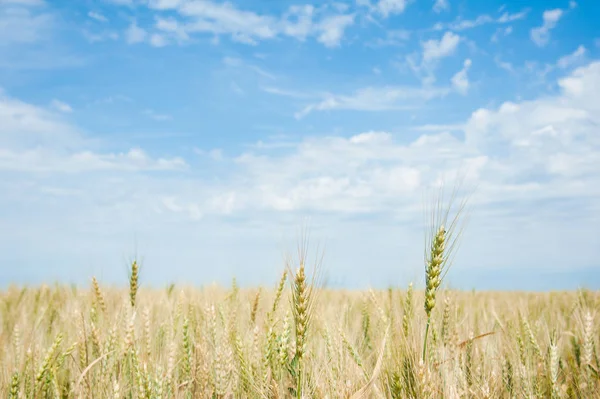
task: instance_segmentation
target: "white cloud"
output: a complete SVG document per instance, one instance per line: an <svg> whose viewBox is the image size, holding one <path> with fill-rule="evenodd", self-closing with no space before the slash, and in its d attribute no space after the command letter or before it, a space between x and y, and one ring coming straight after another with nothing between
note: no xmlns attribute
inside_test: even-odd
<svg viewBox="0 0 600 399"><path fill-rule="evenodd" d="M227 67L234 68L243 69L251 71L255 74L263 78L270 80L275 80L278 78L271 73L257 66L244 61L242 59L231 57L224 57L223 62Z"/></svg>
<svg viewBox="0 0 600 399"><path fill-rule="evenodd" d="M398 109L406 109L415 108L418 101L422 102L444 96L450 91L446 88L428 87L427 88L415 87L387 86L385 87L369 87L358 90L352 94L348 95L339 95L329 94L320 102L308 105L296 114L296 118L301 118L315 111L338 110L379 111Z"/></svg>
<svg viewBox="0 0 600 399"><path fill-rule="evenodd" d="M150 36L150 41L149 39L150 44L154 47L163 47L167 45L168 44L168 40L162 35L158 34L155 33Z"/></svg>
<svg viewBox="0 0 600 399"><path fill-rule="evenodd" d="M92 11L88 12L88 17L89 17L97 21L105 23L106 22L108 22L108 20L105 16L100 13Z"/></svg>
<svg viewBox="0 0 600 399"><path fill-rule="evenodd" d="M411 0L374 0L373 2L370 0L356 0L356 4L359 6L365 7L369 12L371 14L378 15L384 18L388 18L389 16L403 13ZM369 18L373 18L370 14Z"/></svg>
<svg viewBox="0 0 600 399"><path fill-rule="evenodd" d="M438 66L440 60L453 54L456 50L462 37L448 30L439 40L431 39L421 43L423 52L419 63L419 58L418 53L411 53L405 57L405 63L400 67L408 67L422 82L423 86L430 86L434 84L436 80L435 71Z"/></svg>
<svg viewBox="0 0 600 399"><path fill-rule="evenodd" d="M515 73L515 68L510 62L504 61L498 56L497 55L494 59L494 61L498 66L499 67L505 70L510 73Z"/></svg>
<svg viewBox="0 0 600 399"><path fill-rule="evenodd" d="M183 168L186 164L180 157L152 159L141 149L135 148L122 153L104 153L99 149L96 141L86 137L84 133L64 120L61 114L73 112L69 105L56 99L51 102L51 108L56 109L58 113L8 97L0 92L0 163L0 169L17 171L60 172L82 172L94 170L157 170Z"/></svg>
<svg viewBox="0 0 600 399"><path fill-rule="evenodd" d="M393 209L392 203L409 197L421 186L437 180L443 170L457 170L469 163L469 178L483 185L478 201L491 204L497 201L537 201L574 196L600 196L600 185L590 184L600 181L600 173L594 165L600 158L600 141L593 127L599 123L600 62L577 70L558 82L562 92L557 96L516 103L506 102L496 109L475 110L466 123L452 126L452 130L464 128L465 140L449 135L442 127L428 130L442 133L425 134L409 143L398 142L398 136L385 132L369 132L347 137L313 137L300 141L293 152L282 155L248 152L236 158L235 162L243 172L226 190L234 189L238 212L254 207L284 211L307 209L326 212L376 212ZM236 186L244 180L244 187Z"/></svg>
<svg viewBox="0 0 600 399"><path fill-rule="evenodd" d="M161 158L155 160L150 158L143 150L135 148L125 153L98 153L90 151L85 151L70 153L59 152L42 149L32 149L21 151L8 150L0 148L0 171L44 173L71 173L82 174L94 171L117 171L124 172L176 170L187 168L184 160L180 158L165 159Z"/></svg>
<svg viewBox="0 0 600 399"><path fill-rule="evenodd" d="M302 216L316 216L310 232L327 244L327 270L334 275L352 275L356 284L372 275L396 276L422 269L422 191L435 187L442 177L450 178L459 170L465 171L467 184L478 187L472 199L473 212L459 255L462 270L502 267L507 264L531 270L569 270L596 262L599 256L595 233L600 219L600 139L596 128L600 123L600 61L574 70L558 81L559 93L525 101L507 102L498 107L476 109L464 123L463 134L452 135L440 126L428 126L422 131L433 132L414 137L403 132L369 131L346 136L307 136L283 150L259 145L240 154L222 154L218 160L205 157L197 167L185 166L185 161L172 156L153 156L137 148L104 151L85 139L85 135L65 121L62 115L5 96L0 98L0 191L0 206L11 211L4 216L0 238L2 259L18 259L23 265L40 263L41 258L62 268L36 268L36 277L84 279L94 274L81 266L89 258L114 280L122 282L122 256L131 253L135 236L140 252L148 262L145 275L154 283L179 278L202 282L216 278L227 281L230 273L247 276L248 259L258 259L254 275L258 279L276 278L283 244L279 237L295 229ZM214 264L191 278L189 264ZM409 266L398 270L398 256ZM35 246L25 251L24 241ZM228 264L242 265L224 271ZM362 261L371 266L365 271Z"/></svg>
<svg viewBox="0 0 600 399"><path fill-rule="evenodd" d="M494 34L492 36L490 40L493 42L498 42L500 37L502 36L504 37L510 35L513 31L513 30L512 26L509 26L505 28L498 28Z"/></svg>
<svg viewBox="0 0 600 399"><path fill-rule="evenodd" d="M53 99L51 103L51 106L57 110L64 113L70 113L73 111L71 106L68 104L59 100L55 99Z"/></svg>
<svg viewBox="0 0 600 399"><path fill-rule="evenodd" d="M345 29L354 23L354 14L345 14L346 7L339 6L335 7L324 6L317 8L310 5L292 5L280 16L264 15L251 11L241 10L231 2L219 3L208 0L179 1L167 0L154 0L145 4L152 10L161 12L168 11L175 11L179 18L171 17L167 18L157 17L156 29L173 37L180 43L189 40L190 35L201 33L209 33L213 35L213 39L216 44L221 35L227 35L234 41L250 45L256 45L259 41L272 39L284 35L303 41L309 36L313 36L320 42L329 47L338 46L344 34ZM383 8L396 13L398 0L382 0L385 4L390 3Z"/></svg>
<svg viewBox="0 0 600 399"><path fill-rule="evenodd" d="M318 41L325 45L327 47L332 47L339 46L341 40L347 27L353 24L354 20L354 15L335 15L337 16L326 17L319 25L319 31L321 32L318 37Z"/></svg>
<svg viewBox="0 0 600 399"><path fill-rule="evenodd" d="M433 30L440 30L449 29L455 31L461 31L470 29L489 24L505 24L526 18L530 10L526 9L516 13L503 12L503 14L496 18L486 14L479 15L474 20L468 20L457 18L454 22L448 23L438 23L434 25Z"/></svg>
<svg viewBox="0 0 600 399"><path fill-rule="evenodd" d="M452 77L451 81L454 88L460 93L464 95L469 91L470 84L467 73L472 63L470 59L466 59L464 63L463 68Z"/></svg>
<svg viewBox="0 0 600 399"><path fill-rule="evenodd" d="M0 45L19 44L30 44L44 40L48 40L55 25L55 18L51 13L40 11L34 8L20 7L0 7Z"/></svg>
<svg viewBox="0 0 600 399"><path fill-rule="evenodd" d="M336 137L306 139L298 144L296 152L284 157L246 153L236 160L252 178L247 184L257 188L254 194L241 187L238 194L257 195L255 199L247 198L243 203L247 205L258 199L260 205L282 210L289 210L309 207L323 211L350 212L374 211L385 204L385 199L397 198L398 190L412 190L424 182L437 179L429 172L440 173L445 162L452 171L466 160L470 160L473 173L485 182L481 201L496 201L494 193L506 195L505 199L533 201L573 195L589 195L600 196L600 189L592 189L581 182L600 182L600 173L593 167L600 156L600 142L593 127L598 123L598 96L600 85L600 62L578 70L558 82L562 90L560 95L519 103L506 103L497 109L482 109L475 111L464 126L466 137L465 142L446 133L422 136L410 144L397 143L393 135L383 132L370 132L346 138ZM565 184L577 192L564 191ZM398 177L400 184L389 184ZM561 154L552 159L549 154ZM502 147L502 153L495 152Z"/></svg>
<svg viewBox="0 0 600 399"><path fill-rule="evenodd" d="M296 5L290 7L288 11L282 16L282 30L284 34L304 41L311 33L314 28L313 18L315 13L315 8L311 5L298 6Z"/></svg>
<svg viewBox="0 0 600 399"><path fill-rule="evenodd" d="M507 12L503 13L496 21L498 23L503 24L512 22L523 19L526 17L529 12L529 10L527 9L516 13L512 13L512 14Z"/></svg>
<svg viewBox="0 0 600 399"><path fill-rule="evenodd" d="M445 11L449 10L450 6L449 1L447 0L435 0L434 6L433 7L433 11L437 13L442 13L440 12Z"/></svg>
<svg viewBox="0 0 600 399"><path fill-rule="evenodd" d="M70 148L82 145L83 138L73 127L63 120L62 116L44 109L9 97L0 93L0 139L0 147L15 149L21 149L39 145L47 146L64 145Z"/></svg>
<svg viewBox="0 0 600 399"><path fill-rule="evenodd" d="M544 11L543 16L543 23L541 27L534 28L530 31L530 35L532 40L537 46L541 47L545 46L548 42L550 38L550 31L555 28L558 22L561 18L563 14L563 10L559 9L553 9Z"/></svg>
<svg viewBox="0 0 600 399"><path fill-rule="evenodd" d="M149 3L151 8L160 9L175 9L179 14L193 20L185 26L188 33L195 32L209 32L217 35L224 34L229 34L234 41L248 42L252 42L258 39L267 39L275 37L277 33L276 27L277 21L274 17L260 15L253 12L240 10L230 3L215 3L211 1L192 1L190 2L170 2L170 5L165 2Z"/></svg>
<svg viewBox="0 0 600 399"><path fill-rule="evenodd" d="M391 30L387 30L385 33L385 38L377 38L371 42L367 42L366 45L372 47L397 46L401 46L407 44L411 36L411 32L407 30L401 29L395 29Z"/></svg>
<svg viewBox="0 0 600 399"><path fill-rule="evenodd" d="M145 29L139 27L136 22L132 22L128 29L126 30L125 35L127 43L132 44L140 43L145 41L148 35Z"/></svg>
<svg viewBox="0 0 600 399"><path fill-rule="evenodd" d="M378 13L380 13L383 17L387 17L394 14L400 14L404 12L406 8L408 1L406 0L379 0L375 7Z"/></svg>
<svg viewBox="0 0 600 399"><path fill-rule="evenodd" d="M289 90L271 86L265 86L261 87L262 91L272 94L287 97L299 99L305 99L314 97L314 95L309 94L299 91Z"/></svg>
<svg viewBox="0 0 600 399"><path fill-rule="evenodd" d="M427 63L436 61L437 60L452 55L455 51L460 41L460 36L452 32L447 31L440 40L431 39L422 43L423 51L423 61Z"/></svg>
<svg viewBox="0 0 600 399"><path fill-rule="evenodd" d="M116 32L109 31L105 31L98 33L93 33L86 31L83 32L83 33L85 37L90 43L103 42L109 40L118 40L120 35Z"/></svg>
<svg viewBox="0 0 600 399"><path fill-rule="evenodd" d="M599 141L594 135L592 126L597 123L598 97L596 91L600 86L600 63L593 63L585 67L577 69L570 75L558 81L562 93L557 97L519 103L505 103L497 111L479 110L474 113L466 129L467 142L479 146L489 146L499 142L505 142L514 148L516 154L522 151L536 153L536 159L529 162L541 162L545 168L551 167L549 160L544 158L544 154L552 154L556 151L568 151L574 155L581 152L599 152Z"/></svg>
<svg viewBox="0 0 600 399"><path fill-rule="evenodd" d="M156 21L155 28L162 32L159 34L153 35L162 39L155 39L155 47L161 47L169 42L165 37L165 34L179 43L183 43L189 40L189 36L184 25L179 22L173 18L162 18L158 17ZM162 45L157 46L156 45L156 40L159 40Z"/></svg>
<svg viewBox="0 0 600 399"><path fill-rule="evenodd" d="M557 62L557 67L564 69L582 62L584 60L587 50L583 45L580 45L574 52L570 54L560 58Z"/></svg>

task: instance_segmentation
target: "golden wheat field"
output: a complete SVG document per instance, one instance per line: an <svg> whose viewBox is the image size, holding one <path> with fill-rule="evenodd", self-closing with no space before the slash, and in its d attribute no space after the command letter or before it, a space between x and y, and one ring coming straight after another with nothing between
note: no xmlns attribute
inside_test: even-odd
<svg viewBox="0 0 600 399"><path fill-rule="evenodd" d="M15 398L589 398L600 397L597 313L600 303L600 294L589 291L540 293L460 292L440 289L433 292L434 300L422 290L392 288L385 291L336 291L315 287L303 262L287 268L276 288L239 289L234 281L231 287L145 289L138 286L139 264L133 262L128 289L104 288L93 278L89 289L63 286L27 288L11 287L0 294L0 385L4 397ZM426 325L428 329L427 347L424 351Z"/></svg>

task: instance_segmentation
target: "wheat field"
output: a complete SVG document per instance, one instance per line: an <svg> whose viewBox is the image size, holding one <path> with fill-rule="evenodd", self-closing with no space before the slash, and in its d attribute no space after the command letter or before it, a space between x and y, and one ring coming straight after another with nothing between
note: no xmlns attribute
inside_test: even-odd
<svg viewBox="0 0 600 399"><path fill-rule="evenodd" d="M427 349L423 358L424 337L427 320L424 291L392 288L385 291L337 291L312 287L303 267L284 273L277 288L239 289L234 282L229 289L213 286L199 289L170 286L160 290L138 287L139 264L133 263L128 289L101 287L94 278L89 289L63 286L28 288L11 287L0 295L0 386L5 397L14 398L420 398L591 398L600 396L597 314L600 303L599 293L588 291L542 293L480 293L439 290L431 317Z"/></svg>

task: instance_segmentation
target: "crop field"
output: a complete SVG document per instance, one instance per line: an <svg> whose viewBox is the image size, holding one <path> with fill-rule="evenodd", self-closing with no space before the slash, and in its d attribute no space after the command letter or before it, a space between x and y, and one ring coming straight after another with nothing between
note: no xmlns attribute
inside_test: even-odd
<svg viewBox="0 0 600 399"><path fill-rule="evenodd" d="M600 304L600 294L590 291L535 293L458 292L436 288L435 256L428 262L426 291L409 288L380 291L333 291L314 284L302 250L295 262L291 259L276 288L240 289L234 281L229 290L217 287L187 288L174 286L151 290L138 287L140 264L132 262L128 289L104 288L93 278L89 288L46 286L34 288L10 288L0 294L0 387L4 397L17 398L595 398L600 393L597 314Z"/></svg>

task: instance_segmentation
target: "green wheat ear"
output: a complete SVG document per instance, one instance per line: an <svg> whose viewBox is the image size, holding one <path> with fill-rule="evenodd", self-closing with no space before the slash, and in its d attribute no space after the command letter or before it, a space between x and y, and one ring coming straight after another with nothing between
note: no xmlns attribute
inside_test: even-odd
<svg viewBox="0 0 600 399"><path fill-rule="evenodd" d="M139 266L136 260L132 262L129 282L130 280L130 290L129 294L130 298L130 303L133 308L136 304L136 299L139 286L138 287L139 271Z"/></svg>
<svg viewBox="0 0 600 399"><path fill-rule="evenodd" d="M431 229L427 237L425 249L425 283L426 281L424 308L427 318L423 348L423 361L425 361L427 346L427 341L432 312L435 307L437 292L447 272L451 265L453 256L458 246L459 239L462 233L465 207L467 202L467 198L463 199L456 207L454 204L459 186L456 186L447 204L443 203L443 192L441 188L430 212L430 222L428 228ZM454 211L454 215L451 219L450 214Z"/></svg>
<svg viewBox="0 0 600 399"><path fill-rule="evenodd" d="M292 361L292 366L296 383L296 387L295 392L298 399L303 398L303 388L304 358L306 354L306 350L307 338L314 310L315 298L316 294L315 285L318 273L320 269L320 258L315 264L310 282L306 275L306 266L308 250L308 237L304 231L298 247L298 257L299 265L294 273L291 262L288 259L287 268L291 278L292 307L293 317L296 332L295 355Z"/></svg>

